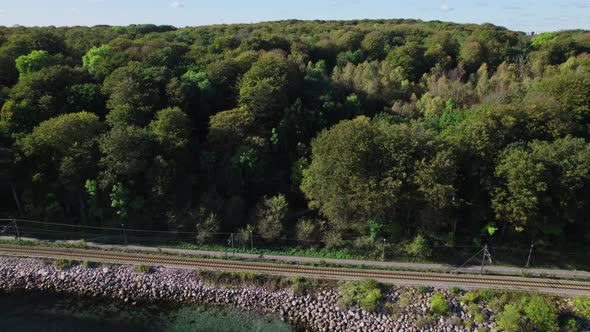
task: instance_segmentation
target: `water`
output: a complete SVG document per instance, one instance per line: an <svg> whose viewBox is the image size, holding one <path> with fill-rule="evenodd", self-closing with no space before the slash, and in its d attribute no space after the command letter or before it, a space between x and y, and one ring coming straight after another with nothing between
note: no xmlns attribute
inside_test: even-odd
<svg viewBox="0 0 590 332"><path fill-rule="evenodd" d="M243 332L286 332L291 331L291 327L275 317L258 315L254 313L243 312L236 309L223 307L185 306L180 306L149 304L133 306L125 303L92 299L51 296L20 295L0 293L0 332L40 331L57 332L81 331L86 332L122 331L131 332L166 331L182 332L187 331L204 331L211 332L222 331Z"/></svg>

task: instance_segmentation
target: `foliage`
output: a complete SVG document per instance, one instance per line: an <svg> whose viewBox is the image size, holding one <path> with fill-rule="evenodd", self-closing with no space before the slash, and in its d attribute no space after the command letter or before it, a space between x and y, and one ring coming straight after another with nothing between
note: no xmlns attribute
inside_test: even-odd
<svg viewBox="0 0 590 332"><path fill-rule="evenodd" d="M291 282L292 283L291 288L295 294L300 295L305 295L312 292L320 286L318 279L313 279L300 277L294 276L296 277L292 277Z"/></svg>
<svg viewBox="0 0 590 332"><path fill-rule="evenodd" d="M461 297L461 301L467 304L471 303L475 303L478 301L479 297L480 296L476 293L478 292L468 291L470 292L465 293L463 297Z"/></svg>
<svg viewBox="0 0 590 332"><path fill-rule="evenodd" d="M517 306L512 304L508 304L504 306L502 311L498 313L496 319L498 327L502 330L508 332L518 332L522 330L523 323L521 319L521 313Z"/></svg>
<svg viewBox="0 0 590 332"><path fill-rule="evenodd" d="M156 138L159 143L173 150L187 147L190 137L190 124L187 115L178 108L168 108L157 112L155 119L149 124L150 131Z"/></svg>
<svg viewBox="0 0 590 332"><path fill-rule="evenodd" d="M285 216L288 209L288 204L284 195L280 194L280 195L268 198L264 198L259 207L257 215L258 219L257 229L259 234L266 240L276 240L280 235L283 228L282 220Z"/></svg>
<svg viewBox="0 0 590 332"><path fill-rule="evenodd" d="M302 218L298 220L296 227L296 236L298 240L304 244L308 244L309 242L313 242L317 240L317 236L319 231L319 226L318 221L310 218Z"/></svg>
<svg viewBox="0 0 590 332"><path fill-rule="evenodd" d="M446 301L445 296L441 293L435 293L430 300L429 303L430 310L436 315L440 316L447 315L449 312L449 305Z"/></svg>
<svg viewBox="0 0 590 332"><path fill-rule="evenodd" d="M82 59L83 64L90 74L98 78L103 78L107 76L117 66L118 62L122 60L122 55L115 53L111 47L107 45L103 45L99 47L93 47L89 49Z"/></svg>
<svg viewBox="0 0 590 332"><path fill-rule="evenodd" d="M220 225L219 220L216 214L212 212L208 212L203 208L201 208L197 216L197 222L196 227L197 231L196 240L201 243L205 242L214 237L218 233L220 229Z"/></svg>
<svg viewBox="0 0 590 332"><path fill-rule="evenodd" d="M376 281L369 279L358 281L350 281L342 282L339 287L339 290L342 296L339 302L340 305L344 310L350 306L357 305L363 309L370 312L377 310L378 307L383 297L381 287Z"/></svg>
<svg viewBox="0 0 590 332"><path fill-rule="evenodd" d="M38 71L49 65L50 57L49 52L42 50L35 50L27 55L23 55L19 57L15 60L16 67L21 76L34 71Z"/></svg>
<svg viewBox="0 0 590 332"><path fill-rule="evenodd" d="M449 288L449 292L453 294L457 294L461 293L462 289L460 287L454 286L450 286Z"/></svg>
<svg viewBox="0 0 590 332"><path fill-rule="evenodd" d="M431 256L432 251L430 247L428 247L426 240L423 236L419 234L415 237L413 241L409 243L404 247L404 251L411 257L424 258Z"/></svg>
<svg viewBox="0 0 590 332"><path fill-rule="evenodd" d="M429 293L431 290L431 288L423 285L420 285L416 286L417 291L422 294Z"/></svg>
<svg viewBox="0 0 590 332"><path fill-rule="evenodd" d="M540 331L555 332L559 331L558 310L555 304L548 302L551 301L542 296L538 295L533 295L524 299L523 310L525 313L527 318L532 324L536 330Z"/></svg>
<svg viewBox="0 0 590 332"><path fill-rule="evenodd" d="M422 260L430 255L428 244L449 246L501 236L505 245L517 247L525 236L561 252L583 251L589 235L590 187L589 33L579 30L546 33L529 36L489 24L476 25L408 20L367 20L359 21L290 21L178 28L146 24L121 27L0 27L0 180L14 189L22 210L15 206L11 189L0 195L0 211L7 215L100 227L125 223L141 229L192 233L200 223L200 247L218 232L233 232L240 246L247 248L248 225L254 226L253 234L278 243L278 238L294 239L319 255L349 255L353 252L381 256L371 243L383 239L401 246L390 255L405 254ZM279 209L265 207L265 198L284 193Z"/></svg>
<svg viewBox="0 0 590 332"><path fill-rule="evenodd" d="M68 259L58 259L54 261L54 265L57 269L62 270L64 270L72 266L76 263L74 260Z"/></svg>
<svg viewBox="0 0 590 332"><path fill-rule="evenodd" d="M590 321L590 298L580 297L576 297L578 298L574 298L572 303L574 308L575 312L585 319L589 321Z"/></svg>
<svg viewBox="0 0 590 332"><path fill-rule="evenodd" d="M151 271L151 267L146 265L141 264L139 265L135 265L134 268L135 272L143 274L152 272Z"/></svg>

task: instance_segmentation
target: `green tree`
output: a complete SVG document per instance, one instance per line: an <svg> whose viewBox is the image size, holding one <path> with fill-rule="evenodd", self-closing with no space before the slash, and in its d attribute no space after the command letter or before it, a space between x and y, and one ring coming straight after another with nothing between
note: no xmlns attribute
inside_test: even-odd
<svg viewBox="0 0 590 332"><path fill-rule="evenodd" d="M132 198L127 188L121 183L116 183L112 188L110 195L111 201L111 207L115 209L116 215L123 219L127 219L131 210L136 211L141 209L144 205L143 198L139 196L135 198Z"/></svg>
<svg viewBox="0 0 590 332"><path fill-rule="evenodd" d="M271 52L263 55L258 61L253 64L251 69L245 74L240 83L239 102L247 111L254 113L259 122L269 130L278 123L282 115L284 108L288 106L289 100L289 82L290 70L288 61L280 54Z"/></svg>
<svg viewBox="0 0 590 332"><path fill-rule="evenodd" d="M48 52L43 50L35 50L28 54L18 57L15 61L17 69L21 76L34 71L38 71L48 66L50 61L50 56Z"/></svg>
<svg viewBox="0 0 590 332"><path fill-rule="evenodd" d="M196 227L197 229L197 233L196 238L198 242L203 243L214 238L216 234L220 229L220 221L216 214L211 212L207 212L205 208L200 208L197 218L197 223Z"/></svg>
<svg viewBox="0 0 590 332"><path fill-rule="evenodd" d="M413 172L414 163L413 156L427 155L427 150L419 150L420 142L428 139L428 134L423 132L421 128L397 124L393 125L383 121L373 122L365 117L359 117L353 120L345 120L328 130L321 133L312 143L312 159L309 168L305 170L301 188L308 199L310 207L318 208L328 220L346 228L352 228L364 233L368 230L366 221L372 218L383 220L386 224L393 221L390 211L401 205L411 209L415 206L410 176Z"/></svg>
<svg viewBox="0 0 590 332"><path fill-rule="evenodd" d="M143 177L152 157L150 151L152 145L148 135L145 130L132 126L127 127L115 127L101 137L99 141L99 145L102 155L100 163L102 169L101 174L101 185L104 189L114 184L118 181L124 181L129 184L138 185L143 182Z"/></svg>
<svg viewBox="0 0 590 332"><path fill-rule="evenodd" d="M278 239L282 231L283 227L282 221L285 216L288 209L288 204L284 195L281 194L273 197L263 199L258 208L257 215L258 220L257 225L257 232L266 240L274 240Z"/></svg>
<svg viewBox="0 0 590 332"><path fill-rule="evenodd" d="M130 62L126 66L118 68L111 73L105 80L101 91L108 96L107 106L110 111L106 118L107 122L113 126L120 125L146 125L151 119L156 111L164 108L165 90L169 72L165 67L148 67L138 62Z"/></svg>
<svg viewBox="0 0 590 332"><path fill-rule="evenodd" d="M105 127L94 114L82 112L62 115L43 122L27 135L18 139L16 143L25 157L33 181L44 179L45 184L56 189L56 191L66 191L60 197L65 206L72 208L79 206L83 207L82 194L84 182L87 178L95 176L97 171L96 166L98 156L97 139ZM82 219L84 219L85 211L81 210Z"/></svg>
<svg viewBox="0 0 590 332"><path fill-rule="evenodd" d="M390 62L395 67L401 67L408 76L415 80L419 78L429 69L424 54L425 51L423 46L416 42L410 42L402 46L394 48L387 56L386 61Z"/></svg>
<svg viewBox="0 0 590 332"><path fill-rule="evenodd" d="M380 31L370 31L364 38L361 43L362 48L367 54L369 58L373 60L382 58L384 55L386 39L386 35Z"/></svg>
<svg viewBox="0 0 590 332"><path fill-rule="evenodd" d="M187 147L191 133L190 125L188 117L178 108L168 108L158 112L155 119L149 124L150 133L155 137L157 142L163 146L168 150L173 151L183 149Z"/></svg>
<svg viewBox="0 0 590 332"><path fill-rule="evenodd" d="M126 59L122 53L118 53L108 45L102 45L102 46L89 49L82 59L83 64L90 74L99 79L103 79L107 76Z"/></svg>

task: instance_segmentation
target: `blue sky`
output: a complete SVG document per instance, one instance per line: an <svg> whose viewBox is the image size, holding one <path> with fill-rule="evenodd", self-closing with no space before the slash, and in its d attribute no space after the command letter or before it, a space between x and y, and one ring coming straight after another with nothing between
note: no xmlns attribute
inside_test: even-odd
<svg viewBox="0 0 590 332"><path fill-rule="evenodd" d="M590 29L590 0L403 0L300 0L292 1L270 0L0 0L0 25L9 26L17 24L31 26L95 25L99 24L120 25L147 23L189 26L228 23L247 23L295 18L300 19L351 19L374 18L415 18L425 20L439 20L463 23L481 23L488 22L515 30L530 32L553 31L578 28Z"/></svg>

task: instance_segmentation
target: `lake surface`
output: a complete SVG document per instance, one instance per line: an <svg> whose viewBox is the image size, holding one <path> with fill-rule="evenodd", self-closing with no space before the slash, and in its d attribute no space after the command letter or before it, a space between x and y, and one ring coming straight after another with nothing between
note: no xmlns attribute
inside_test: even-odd
<svg viewBox="0 0 590 332"><path fill-rule="evenodd" d="M243 312L233 308L219 307L159 305L155 304L143 305L133 305L96 299L69 298L57 296L44 296L6 294L0 293L0 331L18 332L23 331L68 331L98 332L113 331L139 332L154 331L225 331L286 332L291 331L291 327L275 317Z"/></svg>

